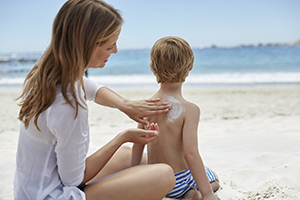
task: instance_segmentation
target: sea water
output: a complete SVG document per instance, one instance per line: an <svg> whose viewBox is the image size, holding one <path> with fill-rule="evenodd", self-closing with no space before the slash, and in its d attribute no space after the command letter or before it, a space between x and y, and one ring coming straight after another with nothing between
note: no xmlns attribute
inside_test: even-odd
<svg viewBox="0 0 300 200"><path fill-rule="evenodd" d="M185 86L213 86L248 85L269 84L273 85L282 84L293 84L300 85L300 46L282 46L252 47L218 48L193 49L195 57L194 66L186 80ZM135 50L119 50L118 54L113 54L103 69L88 69L88 77L97 82L112 87L138 87L157 86L156 80L149 67L149 57L150 49L139 49ZM43 53L39 52L37 53L4 53L0 54L0 86L22 85L26 75Z"/></svg>

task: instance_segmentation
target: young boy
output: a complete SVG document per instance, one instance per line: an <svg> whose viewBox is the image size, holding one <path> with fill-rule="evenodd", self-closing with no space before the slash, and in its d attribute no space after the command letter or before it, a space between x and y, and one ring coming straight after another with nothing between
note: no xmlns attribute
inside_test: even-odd
<svg viewBox="0 0 300 200"><path fill-rule="evenodd" d="M194 58L193 52L186 41L177 37L166 37L158 40L154 45L150 53L150 67L160 85L160 89L154 94L153 98L159 98L163 101L169 101L171 104L171 108L167 114L154 116L146 118L152 123L148 128L159 132L159 138L155 140L147 145L148 164L159 163L165 163L170 165L174 171L176 179L176 184L173 190L166 195L170 198L201 199L201 195L203 200L218 199L213 192L219 188L218 180L215 174L209 169L204 167L203 163L198 151L198 142L197 133L200 114L200 110L198 106L184 99L181 92L183 83L188 75L189 71L192 70ZM143 152L144 145L138 144L134 144L132 151L132 166L140 164ZM138 128L146 128L143 124L138 124Z"/></svg>

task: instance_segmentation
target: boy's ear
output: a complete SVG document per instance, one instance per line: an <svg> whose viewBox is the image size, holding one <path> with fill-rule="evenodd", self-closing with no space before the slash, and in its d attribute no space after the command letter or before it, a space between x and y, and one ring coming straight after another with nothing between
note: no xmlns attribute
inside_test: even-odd
<svg viewBox="0 0 300 200"><path fill-rule="evenodd" d="M190 70L191 71L190 69L186 76L187 78L189 74Z"/></svg>
<svg viewBox="0 0 300 200"><path fill-rule="evenodd" d="M190 69L187 74L186 76L187 78L189 74L192 69Z"/></svg>

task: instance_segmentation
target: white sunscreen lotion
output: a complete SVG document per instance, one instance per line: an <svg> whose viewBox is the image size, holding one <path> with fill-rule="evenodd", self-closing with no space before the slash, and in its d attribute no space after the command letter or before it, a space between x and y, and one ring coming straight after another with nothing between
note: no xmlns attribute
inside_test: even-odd
<svg viewBox="0 0 300 200"><path fill-rule="evenodd" d="M180 101L171 96L168 96L167 99L171 105L171 108L167 114L168 115L168 119L170 122L174 122L174 120L178 118L185 110L182 106Z"/></svg>

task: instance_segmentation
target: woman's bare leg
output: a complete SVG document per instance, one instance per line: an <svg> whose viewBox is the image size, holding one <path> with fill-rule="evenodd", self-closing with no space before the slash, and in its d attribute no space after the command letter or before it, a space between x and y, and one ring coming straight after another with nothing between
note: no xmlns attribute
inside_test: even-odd
<svg viewBox="0 0 300 200"><path fill-rule="evenodd" d="M131 148L127 146L121 146L116 152L113 156L100 172L91 180L87 183L89 183L93 182L110 175L123 170L131 167L131 154L132 148ZM142 160L142 164L146 164L147 162L147 156L148 155L144 154Z"/></svg>
<svg viewBox="0 0 300 200"><path fill-rule="evenodd" d="M127 169L90 185L85 188L86 200L102 200L100 199L108 200L106 199L117 200L121 199L124 200L161 200L166 194L172 190L175 184L175 179L173 171L171 167L165 164L155 164L151 165L143 165Z"/></svg>

